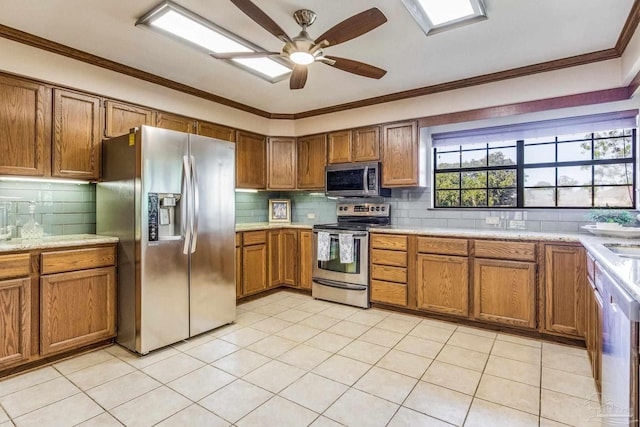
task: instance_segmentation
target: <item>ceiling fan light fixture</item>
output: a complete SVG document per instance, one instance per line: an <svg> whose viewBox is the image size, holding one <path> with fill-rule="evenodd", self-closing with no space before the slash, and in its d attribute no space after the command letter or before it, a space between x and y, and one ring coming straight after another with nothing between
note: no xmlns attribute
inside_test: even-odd
<svg viewBox="0 0 640 427"><path fill-rule="evenodd" d="M482 0L402 0L403 4L427 36L475 22L487 19L486 11Z"/></svg>
<svg viewBox="0 0 640 427"><path fill-rule="evenodd" d="M307 65L313 63L315 60L315 56L308 52L300 51L296 52L292 52L289 56L289 59L296 64L301 65Z"/></svg>

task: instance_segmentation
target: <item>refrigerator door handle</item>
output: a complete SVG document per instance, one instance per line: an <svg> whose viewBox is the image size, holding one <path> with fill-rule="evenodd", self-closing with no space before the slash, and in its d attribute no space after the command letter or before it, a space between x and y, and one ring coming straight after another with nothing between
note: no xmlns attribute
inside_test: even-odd
<svg viewBox="0 0 640 427"><path fill-rule="evenodd" d="M192 226L190 205L191 199L192 184L191 179L191 170L188 157L183 155L183 178L185 183L183 199L182 203L184 207L183 210L184 214L182 220L184 239L183 254L189 254L191 244L192 236L191 230Z"/></svg>
<svg viewBox="0 0 640 427"><path fill-rule="evenodd" d="M191 217L193 226L192 227L192 236L191 253L195 252L197 246L198 232L199 210L199 194L197 168L194 166L195 160L194 156L191 156L190 161L192 180L192 187L193 205L194 209Z"/></svg>

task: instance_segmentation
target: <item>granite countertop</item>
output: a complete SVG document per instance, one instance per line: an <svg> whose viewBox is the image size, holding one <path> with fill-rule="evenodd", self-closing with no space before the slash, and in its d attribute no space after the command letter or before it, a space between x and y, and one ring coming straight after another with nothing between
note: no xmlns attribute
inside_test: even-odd
<svg viewBox="0 0 640 427"><path fill-rule="evenodd" d="M246 223L236 224L235 229L237 231L247 231L267 229L294 228L305 229L312 229L313 225L297 223L273 223L263 222L261 223Z"/></svg>
<svg viewBox="0 0 640 427"><path fill-rule="evenodd" d="M476 238L499 239L528 240L539 240L578 243L583 235L575 233L550 233L521 230L488 229L484 230L472 229L450 228L418 227L393 226L387 227L372 227L369 231L379 233L408 234L421 234L434 236Z"/></svg>
<svg viewBox="0 0 640 427"><path fill-rule="evenodd" d="M26 250L57 248L75 246L106 244L116 243L120 240L116 237L87 234L77 234L75 235L66 235L48 236L37 239L13 239L6 241L0 241L0 252L8 252Z"/></svg>
<svg viewBox="0 0 640 427"><path fill-rule="evenodd" d="M627 258L619 256L605 247L603 244L640 245L640 240L636 239L626 239L603 237L587 236L583 236L580 240L583 245L602 267L636 300L640 302L640 259Z"/></svg>

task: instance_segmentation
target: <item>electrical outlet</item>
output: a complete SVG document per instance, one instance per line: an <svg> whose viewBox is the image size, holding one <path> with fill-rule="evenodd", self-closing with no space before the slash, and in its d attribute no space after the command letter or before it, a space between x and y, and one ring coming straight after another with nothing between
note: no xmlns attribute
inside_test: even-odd
<svg viewBox="0 0 640 427"><path fill-rule="evenodd" d="M499 225L500 223L500 217L496 216L487 216L489 217L485 217L485 224L490 225Z"/></svg>
<svg viewBox="0 0 640 427"><path fill-rule="evenodd" d="M307 213L307 219L314 219L316 218L316 214L314 213Z"/></svg>

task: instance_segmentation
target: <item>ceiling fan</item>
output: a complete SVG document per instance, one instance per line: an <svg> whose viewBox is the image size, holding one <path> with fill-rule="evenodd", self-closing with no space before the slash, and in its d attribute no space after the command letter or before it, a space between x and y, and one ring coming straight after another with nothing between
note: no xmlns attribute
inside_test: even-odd
<svg viewBox="0 0 640 427"><path fill-rule="evenodd" d="M221 59L248 58L279 56L289 60L293 63L294 67L290 77L290 89L300 89L305 86L308 72L307 65L317 61L351 73L375 79L379 79L386 74L386 70L354 60L332 56L325 56L322 49L336 45L360 36L372 30L385 23L387 19L383 13L377 8L372 8L350 17L334 26L314 40L308 34L306 29L314 23L317 14L312 11L304 9L294 12L293 17L302 28L301 32L295 37L291 38L267 15L253 3L249 0L232 0L230 1L250 18L269 32L285 43L281 52L244 52L210 53L214 58Z"/></svg>

